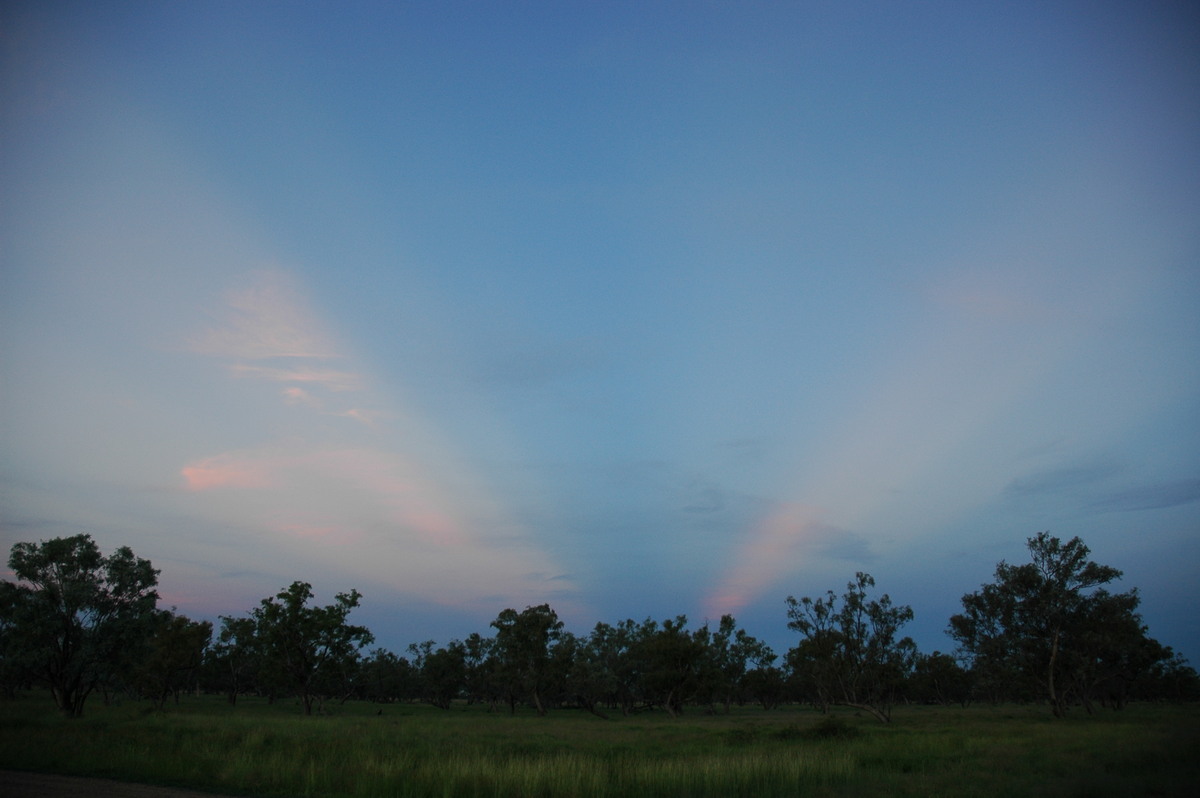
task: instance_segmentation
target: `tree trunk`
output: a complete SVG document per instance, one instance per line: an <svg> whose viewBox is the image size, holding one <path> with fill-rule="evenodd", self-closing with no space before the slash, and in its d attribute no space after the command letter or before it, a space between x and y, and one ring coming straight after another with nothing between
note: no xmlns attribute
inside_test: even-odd
<svg viewBox="0 0 1200 798"><path fill-rule="evenodd" d="M853 703L847 702L843 705L867 712L881 722L886 723L890 723L890 713L885 713L882 709L869 704Z"/></svg>
<svg viewBox="0 0 1200 798"><path fill-rule="evenodd" d="M90 690L80 687L58 686L52 688L52 695L61 714L68 718L77 718L82 716L84 703Z"/></svg>
<svg viewBox="0 0 1200 798"><path fill-rule="evenodd" d="M581 704L592 714L604 720L608 720L611 718L597 706L596 702L590 701L581 701Z"/></svg>
<svg viewBox="0 0 1200 798"><path fill-rule="evenodd" d="M1065 715L1065 707L1060 697L1056 691L1055 678L1055 668L1058 651L1058 647L1060 630L1056 629L1053 636L1051 651L1047 675L1048 692L1054 716L1060 718Z"/></svg>

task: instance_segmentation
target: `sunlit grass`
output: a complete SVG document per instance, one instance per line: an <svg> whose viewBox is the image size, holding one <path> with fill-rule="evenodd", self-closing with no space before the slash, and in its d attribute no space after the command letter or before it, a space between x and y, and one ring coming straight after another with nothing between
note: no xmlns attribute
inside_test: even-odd
<svg viewBox="0 0 1200 798"><path fill-rule="evenodd" d="M71 721L58 717L42 695L0 703L0 767L179 785L232 794L328 796L667 796L1026 795L1059 796L1192 795L1200 777L1200 707L1136 706L1124 712L1056 721L1040 708L899 708L887 727L846 711L833 726L809 708L792 707L767 713L744 707L727 716L691 712L676 721L654 713L604 721L581 712L559 711L546 718L488 712L483 707L457 707L449 712L417 706L351 704L330 708L331 716L302 718L294 706L247 700L232 708L214 699L190 699L159 714L140 703L89 707L87 717Z"/></svg>

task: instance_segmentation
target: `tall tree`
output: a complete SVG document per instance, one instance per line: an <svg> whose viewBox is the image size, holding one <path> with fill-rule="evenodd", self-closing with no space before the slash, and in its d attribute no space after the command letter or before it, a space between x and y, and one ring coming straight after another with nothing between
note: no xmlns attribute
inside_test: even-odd
<svg viewBox="0 0 1200 798"><path fill-rule="evenodd" d="M1010 674L1046 697L1056 718L1064 715L1071 700L1089 701L1089 692L1115 671L1127 673L1149 669L1165 650L1146 645L1145 628L1135 610L1139 602L1136 589L1120 594L1109 593L1103 586L1121 577L1121 571L1089 560L1090 549L1077 537L1065 542L1045 532L1027 540L1031 561L1017 566L1001 561L995 569L995 582L962 597L964 612L951 617L949 632L977 670Z"/></svg>
<svg viewBox="0 0 1200 798"><path fill-rule="evenodd" d="M366 700L378 703L390 703L414 697L417 691L417 673L408 660L388 650L380 648L372 651L362 663L359 690L361 694Z"/></svg>
<svg viewBox="0 0 1200 798"><path fill-rule="evenodd" d="M612 627L598 623L593 633L586 638L581 638L565 633L555 650L555 654L569 655L564 688L565 693L582 708L602 719L610 718L601 707L604 702L616 703L616 676L606 662L609 652L606 647L607 633Z"/></svg>
<svg viewBox="0 0 1200 798"><path fill-rule="evenodd" d="M504 609L491 624L496 631L493 655L498 663L498 671L508 690L510 709L515 712L515 702L520 698L530 698L539 716L546 714L546 690L552 677L552 647L558 640L562 632L563 624L548 604L528 607L519 613L512 609Z"/></svg>
<svg viewBox="0 0 1200 798"><path fill-rule="evenodd" d="M696 632L694 636L704 645L705 653L700 671L701 690L707 697L710 705L720 702L728 715L734 700L740 700L746 686L746 676L751 663L757 669L769 666L777 658L769 647L740 628L731 614L721 616L716 631L711 631L707 625ZM756 685L761 687L765 684L756 676Z"/></svg>
<svg viewBox="0 0 1200 798"><path fill-rule="evenodd" d="M683 710L684 704L693 699L701 687L700 672L705 661L707 638L706 629L695 635L687 632L687 617L679 614L675 619L664 620L660 626L649 620L642 625L635 649L641 665L641 681L645 696L649 702L666 710L671 717L677 717Z"/></svg>
<svg viewBox="0 0 1200 798"><path fill-rule="evenodd" d="M463 642L465 678L465 691L469 702L487 703L493 711L502 696L502 688L497 671L498 663L493 654L495 643L494 638L485 638L478 633L471 633Z"/></svg>
<svg viewBox="0 0 1200 798"><path fill-rule="evenodd" d="M952 656L935 650L931 655L918 654L915 661L908 691L909 697L921 702L935 702L942 705L958 703L965 707L970 703L971 693L971 674Z"/></svg>
<svg viewBox="0 0 1200 798"><path fill-rule="evenodd" d="M106 678L118 671L127 670L151 633L156 602L157 573L148 560L135 557L129 547L121 547L105 558L91 536L83 534L39 543L17 543L12 547L9 565L19 582L0 582L0 605L10 614L6 652L27 667L30 676L48 685L60 712L69 717L81 716L86 698Z"/></svg>
<svg viewBox="0 0 1200 798"><path fill-rule="evenodd" d="M860 571L839 600L830 590L824 598L787 598L789 628L803 635L802 643L788 657L794 668L801 668L822 705L840 704L865 710L882 722L890 721L891 708L906 675L911 669L917 647L909 637L897 639L898 630L914 617L911 608L905 605L894 605L887 593L878 599L867 600L867 589L875 586L874 578Z"/></svg>
<svg viewBox="0 0 1200 798"><path fill-rule="evenodd" d="M297 581L274 597L264 599L252 614L264 664L271 668L301 698L305 715L311 715L313 701L321 696L318 689L322 679L327 680L349 660L358 658L360 648L373 642L373 636L365 627L348 624L347 616L358 605L361 596L356 590L336 595L334 603L323 607L306 606L313 595L310 583Z"/></svg>
<svg viewBox="0 0 1200 798"><path fill-rule="evenodd" d="M624 717L634 712L638 702L642 699L641 674L643 670L637 650L637 642L641 635L639 625L630 618L614 626L603 622L598 622L589 636L587 646L585 682L594 693L595 702L619 707ZM653 621L647 620L644 625L652 625Z"/></svg>
<svg viewBox="0 0 1200 798"><path fill-rule="evenodd" d="M209 648L205 660L205 667L208 683L225 692L229 705L235 705L239 695L250 687L259 669L261 659L254 618L241 618L220 616L221 626L216 639Z"/></svg>
<svg viewBox="0 0 1200 798"><path fill-rule="evenodd" d="M467 680L467 648L461 641L453 640L447 646L435 649L433 640L429 640L419 644L411 644L407 649L413 657L413 665L419 676L420 692L424 699L434 706L449 711L453 700L461 696Z"/></svg>
<svg viewBox="0 0 1200 798"><path fill-rule="evenodd" d="M143 695L148 695L161 710L169 695L175 695L177 701L179 692L194 683L194 679L201 666L212 635L212 624L207 621L193 621L184 616L168 610L156 611L152 625L152 633L145 651L135 669L135 681Z"/></svg>

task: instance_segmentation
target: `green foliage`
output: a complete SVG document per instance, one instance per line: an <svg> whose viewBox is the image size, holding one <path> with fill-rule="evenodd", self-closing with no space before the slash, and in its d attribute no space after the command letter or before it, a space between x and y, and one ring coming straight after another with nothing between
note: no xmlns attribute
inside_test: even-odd
<svg viewBox="0 0 1200 798"><path fill-rule="evenodd" d="M643 628L643 634L636 643L636 651L642 667L642 682L647 700L664 709L673 717L682 712L684 703L692 699L699 688L699 671L705 655L704 641L693 636L686 631L687 619L681 615L673 619L666 620L659 626L648 622Z"/></svg>
<svg viewBox="0 0 1200 798"><path fill-rule="evenodd" d="M86 699L98 686L133 668L154 632L157 576L149 561L135 557L130 548L122 547L106 558L89 535L78 535L35 543L17 543L12 547L9 565L19 582L0 582L4 666L0 669L7 679L28 678L48 686L59 710L68 717L81 716Z"/></svg>
<svg viewBox="0 0 1200 798"><path fill-rule="evenodd" d="M219 690L225 693L230 704L235 704L239 695L248 689L256 675L261 657L253 619L221 616L221 627L216 640L207 651L204 666L206 681L210 688Z"/></svg>
<svg viewBox="0 0 1200 798"><path fill-rule="evenodd" d="M909 680L908 691L909 699L923 703L952 704L969 705L971 698L972 676L953 656L936 651L929 655L916 654L913 671Z"/></svg>
<svg viewBox="0 0 1200 798"><path fill-rule="evenodd" d="M1121 577L1121 571L1089 561L1089 548L1077 537L1065 542L1044 532L1027 540L1032 562L1015 566L1002 561L996 567L995 581L962 598L964 612L951 617L949 631L970 663L982 691L991 698L1020 698L1039 694L1049 702L1055 717L1062 717L1072 703L1081 702L1090 712L1094 701L1103 701L1119 708L1124 706L1132 683L1172 653L1148 636L1136 610L1139 600L1136 589L1120 594L1109 593L1103 586Z"/></svg>
<svg viewBox="0 0 1200 798"><path fill-rule="evenodd" d="M578 708L604 719L660 710L677 719L691 706L728 714L749 702L774 710L799 699L828 712L831 706L851 706L887 722L897 700L966 706L974 698L1024 700L1043 692L1060 716L1070 704L1123 706L1132 699L1190 700L1200 695L1200 677L1180 656L1148 637L1137 613L1137 592L1111 594L1102 586L1120 572L1091 562L1078 538L1065 543L1044 534L1030 540L1031 564L997 566L997 581L964 598L964 613L950 619L961 661L939 652L924 657L899 630L913 618L911 608L867 595L875 580L860 572L841 596L787 598L789 626L803 637L777 668L775 654L725 614L716 625L689 630L687 617L597 624L587 637L568 633L549 604L505 610L492 622L494 638L473 634L438 648L433 640L409 647L410 660L378 648L365 660L360 651L373 640L370 631L347 620L361 598L359 592L339 593L330 606L310 606L312 587L298 580L241 618L223 617L213 644L211 625L155 609L157 572L125 548L105 559L88 535L15 545L10 563L20 582L0 582L0 687L10 699L37 681L48 687L64 714L78 715L88 694L101 686L107 699L119 693L151 697L161 710L166 698L191 688L221 691L232 706L243 696L298 697L306 715L328 700L363 698L382 704L420 700L447 711L461 701L493 709L504 703L513 715L529 707L543 717L552 709Z"/></svg>
<svg viewBox="0 0 1200 798"><path fill-rule="evenodd" d="M418 674L408 660L384 649L376 649L362 662L359 672L359 691L362 697L375 703L391 703L402 700L416 694Z"/></svg>
<svg viewBox="0 0 1200 798"><path fill-rule="evenodd" d="M460 697L466 681L466 647L458 641L452 641L447 647L434 649L434 641L427 641L419 645L410 645L409 651L414 657L414 666L418 674L420 696L430 704L444 710L448 710L454 700Z"/></svg>
<svg viewBox="0 0 1200 798"><path fill-rule="evenodd" d="M911 607L892 604L889 595L867 601L867 589L875 586L874 578L860 571L840 600L830 591L821 599L787 597L789 628L804 636L801 644L789 652L788 660L802 688L814 703L824 708L836 704L861 708L883 722L890 720L890 710L911 670L916 648L911 638L896 639L899 629L913 618Z"/></svg>
<svg viewBox="0 0 1200 798"><path fill-rule="evenodd" d="M729 742L736 745L757 744L766 744L772 741L782 741L787 742L819 740L845 740L854 739L860 736L861 730L837 715L826 714L814 723L803 725L793 723L783 726L766 726L754 725L732 729L727 732L726 737Z"/></svg>
<svg viewBox="0 0 1200 798"><path fill-rule="evenodd" d="M146 712L142 703L96 708L84 719L68 723L46 711L44 702L27 698L0 703L0 766L182 786L220 793L272 796L483 796L568 795L589 796L868 795L1191 796L1200 771L1194 752L1200 741L1200 707L1147 704L1087 721L1051 722L1044 714L1019 707L897 707L890 725L871 724L841 709L828 716L794 707L771 711L734 708L730 714L690 715L686 721L664 723L664 712L647 713L609 724L583 712L538 716L531 710L512 715L458 703L445 712L423 705L384 706L350 701L325 717L300 717L293 706L247 698L233 708L220 698L186 698L165 712Z"/></svg>
<svg viewBox="0 0 1200 798"><path fill-rule="evenodd" d="M1155 700L1166 700L1174 702L1200 702L1200 677L1195 669L1188 664L1186 659L1166 646L1164 652L1165 656L1150 667L1149 671L1133 685L1133 693L1136 698Z"/></svg>
<svg viewBox="0 0 1200 798"><path fill-rule="evenodd" d="M348 624L347 618L351 610L358 606L361 596L356 590L337 594L334 603L323 607L311 607L307 605L313 595L310 583L296 581L274 597L265 598L251 614L254 624L254 645L259 656L260 676L301 697L305 715L312 713L313 702L323 696L346 691L349 687L347 675L359 658L359 649L373 641L373 635L364 627Z"/></svg>
<svg viewBox="0 0 1200 798"><path fill-rule="evenodd" d="M808 738L821 740L836 739L852 739L858 737L860 733L859 728L849 724L840 717L835 715L828 715L808 729L805 734Z"/></svg>
<svg viewBox="0 0 1200 798"><path fill-rule="evenodd" d="M195 622L169 611L156 611L153 617L151 634L144 652L133 668L133 680L140 693L154 699L161 709L168 696L194 685L212 634L212 625L208 622Z"/></svg>
<svg viewBox="0 0 1200 798"><path fill-rule="evenodd" d="M497 676L508 698L511 710L515 711L516 702L527 697L531 700L540 716L546 713L546 695L556 677L552 647L561 639L563 624L548 604L529 607L519 613L512 609L504 609L490 625L497 630L492 654L495 658Z"/></svg>
<svg viewBox="0 0 1200 798"><path fill-rule="evenodd" d="M733 615L726 614L720 618L717 629L711 632L706 625L693 635L703 651L699 671L699 693L710 706L720 703L728 714L734 701L741 701L750 695L769 709L772 704L768 670L777 657L768 646L738 627ZM749 677L750 665L754 666L754 677Z"/></svg>

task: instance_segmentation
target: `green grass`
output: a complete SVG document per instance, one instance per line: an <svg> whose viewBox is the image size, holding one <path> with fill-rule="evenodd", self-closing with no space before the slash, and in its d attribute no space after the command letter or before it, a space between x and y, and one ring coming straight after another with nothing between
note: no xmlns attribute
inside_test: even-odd
<svg viewBox="0 0 1200 798"><path fill-rule="evenodd" d="M744 707L727 716L691 711L676 721L655 713L604 721L581 712L558 711L545 718L462 706L447 712L424 706L392 705L347 704L330 708L331 715L304 718L290 701L274 705L246 699L231 709L218 698L192 698L159 714L137 701L107 708L97 701L80 720L61 719L45 696L33 694L0 704L0 768L105 777L233 794L295 796L837 796L1193 796L1200 781L1200 707L1145 705L1089 717L1079 713L1058 722L1038 707L898 708L889 726L850 712L838 712L832 722L807 708L791 707L768 712Z"/></svg>

